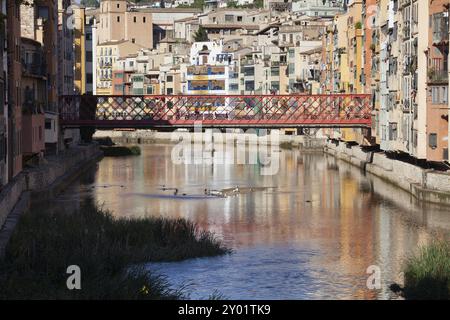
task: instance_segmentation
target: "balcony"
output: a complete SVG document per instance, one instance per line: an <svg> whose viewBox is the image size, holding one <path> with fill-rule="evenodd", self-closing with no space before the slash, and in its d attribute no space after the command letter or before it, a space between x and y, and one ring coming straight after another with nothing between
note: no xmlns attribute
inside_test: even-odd
<svg viewBox="0 0 450 320"><path fill-rule="evenodd" d="M251 66L255 64L255 60L253 59L242 59L241 62L241 66Z"/></svg>
<svg viewBox="0 0 450 320"><path fill-rule="evenodd" d="M44 77L46 76L46 65L44 57L42 50L38 49L34 49L22 48L22 56L21 60L22 66L22 71L25 76L29 76Z"/></svg>
<svg viewBox="0 0 450 320"><path fill-rule="evenodd" d="M449 79L449 75L447 70L436 70L430 69L428 72L428 83L431 84L447 84Z"/></svg>
<svg viewBox="0 0 450 320"><path fill-rule="evenodd" d="M46 65L39 61L35 61L26 63L27 62L22 61L22 71L25 76L29 76L44 77L46 76Z"/></svg>

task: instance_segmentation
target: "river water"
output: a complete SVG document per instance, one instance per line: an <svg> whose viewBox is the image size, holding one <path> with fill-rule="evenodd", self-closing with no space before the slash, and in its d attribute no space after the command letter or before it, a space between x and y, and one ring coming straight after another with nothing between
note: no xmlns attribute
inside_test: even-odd
<svg viewBox="0 0 450 320"><path fill-rule="evenodd" d="M448 237L450 233L450 208L419 204L407 193L373 176L366 175L357 168L322 153L283 149L279 155L281 164L276 175L262 175L260 164L175 164L171 159L172 145L151 145L142 147L142 155L137 157L105 158L95 168L75 182L51 206L56 209L77 206L84 198L91 197L106 208L112 210L117 217L138 217L149 216L184 217L196 222L201 227L212 231L234 250L233 254L221 257L193 259L184 262L148 264L149 269L166 275L173 288L184 286L192 299L207 299L216 289L224 298L232 299L394 299L387 285L393 282L402 283L402 267L406 258L436 237ZM204 196L204 188L218 190L237 187L241 190L246 187L264 187L222 198ZM381 289L367 287L368 269L380 273ZM174 191L163 188L178 188L177 196L173 195Z"/></svg>

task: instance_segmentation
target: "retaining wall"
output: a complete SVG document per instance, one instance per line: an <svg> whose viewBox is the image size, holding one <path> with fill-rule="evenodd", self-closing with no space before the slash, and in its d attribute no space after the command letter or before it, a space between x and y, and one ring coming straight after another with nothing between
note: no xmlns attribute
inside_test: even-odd
<svg viewBox="0 0 450 320"><path fill-rule="evenodd" d="M13 210L23 193L27 192L31 194L31 199L38 194L40 201L50 197L60 189L64 183L77 174L90 162L95 161L103 154L96 145L89 145L87 146L79 146L68 149L59 155L46 158L43 163L33 168L26 168L3 189L0 193L0 230L8 216Z"/></svg>
<svg viewBox="0 0 450 320"><path fill-rule="evenodd" d="M427 202L445 205L450 205L450 172L442 172L424 169L414 165L397 160L387 158L385 154L381 152L375 153L365 152L358 146L348 146L344 143L335 144L331 142L327 142L324 148L325 152L361 168L368 172L394 184L404 190L409 192L418 199Z"/></svg>
<svg viewBox="0 0 450 320"><path fill-rule="evenodd" d="M94 138L111 138L113 142L120 144L142 144L165 143L178 143L178 137L185 137L189 139L193 142L210 142L210 134L203 133L203 134L184 131L170 132L159 132L147 130L138 130L134 131L98 131L94 134ZM271 140L271 136L256 136L255 134L238 132L228 133L223 133L215 132L212 134L216 143L222 142L225 143L232 141L238 143L260 144L277 144L290 142L294 145L310 149L318 149L322 150L326 141L324 138L313 138L302 135L288 135L284 134L283 130L279 130L278 140Z"/></svg>

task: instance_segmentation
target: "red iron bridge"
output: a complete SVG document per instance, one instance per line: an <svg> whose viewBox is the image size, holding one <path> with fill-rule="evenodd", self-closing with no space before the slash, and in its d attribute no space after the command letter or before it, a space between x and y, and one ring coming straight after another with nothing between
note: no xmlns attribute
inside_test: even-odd
<svg viewBox="0 0 450 320"><path fill-rule="evenodd" d="M201 123L203 128L247 128L330 127L351 127L370 128L372 107L371 96L364 94L343 94L309 95L297 94L299 95L160 95L138 96L100 96L80 95L64 96L60 102L60 119L63 127L94 127L98 129L129 128L169 129L186 128L193 128L195 124Z"/></svg>

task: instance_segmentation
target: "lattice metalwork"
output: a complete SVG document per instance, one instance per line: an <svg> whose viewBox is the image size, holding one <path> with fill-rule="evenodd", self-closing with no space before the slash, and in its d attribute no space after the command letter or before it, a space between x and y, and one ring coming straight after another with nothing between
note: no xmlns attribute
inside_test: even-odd
<svg viewBox="0 0 450 320"><path fill-rule="evenodd" d="M250 127L315 126L370 126L372 109L370 95L358 95L332 94L330 95L179 95L151 96L64 96L60 104L60 115L63 126L131 127L192 127L196 121L201 121L204 127Z"/></svg>

